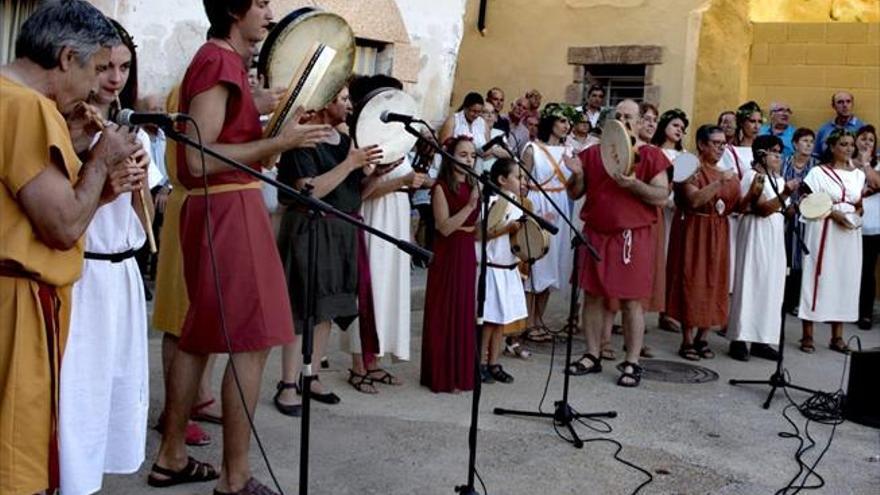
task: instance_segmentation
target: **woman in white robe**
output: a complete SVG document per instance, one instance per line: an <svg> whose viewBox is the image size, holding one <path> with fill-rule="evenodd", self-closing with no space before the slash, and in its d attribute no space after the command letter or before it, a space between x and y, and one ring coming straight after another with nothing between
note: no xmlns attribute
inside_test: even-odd
<svg viewBox="0 0 880 495"><path fill-rule="evenodd" d="M740 220L736 242L735 279L728 325L728 336L731 341L729 353L734 359L745 361L752 355L774 360L779 355L768 345L778 343L786 274L785 225L784 211L790 190L781 174L782 144L777 136L759 136L756 140L753 148L757 154L756 167L746 171L741 182L742 205L744 212ZM779 192L785 202L781 205L774 190ZM763 165L770 170L772 177L767 177Z"/></svg>
<svg viewBox="0 0 880 495"><path fill-rule="evenodd" d="M745 172L751 168L753 160L752 143L757 136L763 121L762 109L752 100L738 107L736 114L736 131L734 141L727 146L719 164L721 170L735 170L740 181L742 181ZM732 294L735 277L736 242L740 215L735 213L728 216L730 251L730 263L729 290Z"/></svg>
<svg viewBox="0 0 880 495"><path fill-rule="evenodd" d="M149 385L146 300L141 276L134 254L146 241L140 199L129 191L98 208L85 233L85 258L81 278L73 285L70 329L61 370L59 417L60 492L69 495L83 495L100 491L104 473L132 473L137 471L144 460L149 400ZM133 51L126 43L112 48L109 67L99 75L99 88L92 101L106 119L116 95L126 84ZM141 130L137 133L144 149L132 157L145 172L149 162L150 141L147 134ZM150 195L144 179L144 194ZM122 105L131 106L131 102L122 101Z"/></svg>
<svg viewBox="0 0 880 495"><path fill-rule="evenodd" d="M573 156L570 149L563 145L571 125L562 106L549 104L545 109L539 124L538 139L528 144L523 151L522 162L551 200L544 196L535 184L527 183L528 196L534 212L558 227L558 232L550 237L548 253L532 265L525 286L529 309L526 338L541 342L550 339L542 322L544 312L551 292L565 288L569 283L573 263L572 234L569 226L550 201L557 205L565 217L570 219L572 215L571 206L566 190L566 182L571 173L565 159Z"/></svg>
<svg viewBox="0 0 880 495"><path fill-rule="evenodd" d="M832 350L845 352L849 349L843 339L843 322L857 321L862 256L861 221L861 200L866 178L863 170L849 168L849 162L855 151L853 134L845 130L836 130L826 139L826 151L821 161L822 165L814 167L803 180L813 193L823 191L832 197L833 207L830 215L823 220L806 221L806 244L810 254L804 256L799 316L802 320L803 330L801 349L805 352L814 352L813 322L830 322L833 336L829 345Z"/></svg>

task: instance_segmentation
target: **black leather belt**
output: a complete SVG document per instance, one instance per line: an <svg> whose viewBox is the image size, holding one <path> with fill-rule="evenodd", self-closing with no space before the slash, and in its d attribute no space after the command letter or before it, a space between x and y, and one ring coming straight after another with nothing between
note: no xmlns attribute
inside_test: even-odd
<svg viewBox="0 0 880 495"><path fill-rule="evenodd" d="M113 263L119 263L127 259L134 257L136 253L136 252L133 248L123 252L110 254L87 252L84 253L84 259L109 261Z"/></svg>
<svg viewBox="0 0 880 495"><path fill-rule="evenodd" d="M490 262L487 262L487 266L493 268L503 269L508 270L513 269L518 267L519 263L509 264L498 264Z"/></svg>

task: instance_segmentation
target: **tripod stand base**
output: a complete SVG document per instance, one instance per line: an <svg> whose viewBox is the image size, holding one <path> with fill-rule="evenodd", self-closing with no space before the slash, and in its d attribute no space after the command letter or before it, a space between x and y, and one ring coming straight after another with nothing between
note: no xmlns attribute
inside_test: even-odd
<svg viewBox="0 0 880 495"><path fill-rule="evenodd" d="M583 448L583 442L577 433L573 426L573 422L579 419L586 418L614 418L618 415L616 411L589 413L576 413L566 401L557 401L555 404L555 409L553 413L547 413L531 411L516 410L500 408L496 408L492 411L497 415L511 415L527 417L536 417L549 418L553 419L555 424L567 427L572 437L572 444L577 448Z"/></svg>
<svg viewBox="0 0 880 495"><path fill-rule="evenodd" d="M465 485L462 485L460 486L455 487L455 492L462 495L479 495L481 494L472 487L469 487Z"/></svg>
<svg viewBox="0 0 880 495"><path fill-rule="evenodd" d="M774 373L768 380L741 380L733 379L729 380L729 385L769 385L771 388L767 398L762 407L768 410L778 388L787 388L801 391L813 394L817 392L817 391L796 385L788 382L782 374L778 373Z"/></svg>

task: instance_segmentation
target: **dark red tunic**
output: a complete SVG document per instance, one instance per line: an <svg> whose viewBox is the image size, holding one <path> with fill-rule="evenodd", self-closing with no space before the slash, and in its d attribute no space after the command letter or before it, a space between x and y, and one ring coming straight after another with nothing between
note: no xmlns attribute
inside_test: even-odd
<svg viewBox="0 0 880 495"><path fill-rule="evenodd" d="M182 350L193 353L224 353L228 350L220 319L222 309L233 352L256 351L291 342L293 338L293 324L284 275L266 208L260 189L255 188L210 194L208 201L202 195L203 179L192 175L186 165L177 166L179 181L192 192L183 204L180 225L180 236L185 278L190 305L182 330L179 345ZM260 139L262 132L243 63L238 54L208 42L201 47L191 62L181 85L179 111L188 113L190 101L196 96L221 83L230 91L223 128L217 140L221 143L244 143ZM210 186L253 183L254 179L242 171L232 170L208 176ZM218 301L205 221L209 206L214 248L223 306ZM177 158L179 164L185 164L184 146L179 146ZM259 170L261 165L256 163L249 166Z"/></svg>
<svg viewBox="0 0 880 495"><path fill-rule="evenodd" d="M597 262L583 248L579 252L583 266L579 285L589 294L610 299L621 299L626 300L647 299L652 295L658 233L655 225L660 219L659 209L642 201L630 192L620 187L606 172L603 165L599 146L592 146L578 154L583 166L586 185L586 199L580 215L584 223L584 234L600 255L601 261ZM646 144L639 149L640 159L634 172L639 180L648 183L660 173L664 173L671 165L660 149Z"/></svg>
<svg viewBox="0 0 880 495"><path fill-rule="evenodd" d="M470 391L474 385L474 370L476 346L476 309L475 292L476 264L475 233L457 230L447 237L437 233L433 246L434 258L429 268L425 298L421 367L421 384L436 392ZM459 186L457 194L452 192L444 182L438 181L433 190L434 196L440 187L447 200L450 215L454 215L467 205L472 190L466 183ZM475 209L463 226L474 226L480 210Z"/></svg>

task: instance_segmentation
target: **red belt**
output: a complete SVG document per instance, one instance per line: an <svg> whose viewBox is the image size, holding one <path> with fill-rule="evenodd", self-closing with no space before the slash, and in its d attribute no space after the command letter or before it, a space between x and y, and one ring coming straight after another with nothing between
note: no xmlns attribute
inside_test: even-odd
<svg viewBox="0 0 880 495"><path fill-rule="evenodd" d="M0 276L11 278L22 278L30 280L36 283L38 287L38 296L45 327L50 370L50 430L48 468L49 476L49 484L48 491L51 493L59 487L58 417L58 408L59 386L57 380L61 364L61 341L59 317L60 304L55 287L38 280L34 274L16 266L0 263Z"/></svg>

